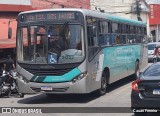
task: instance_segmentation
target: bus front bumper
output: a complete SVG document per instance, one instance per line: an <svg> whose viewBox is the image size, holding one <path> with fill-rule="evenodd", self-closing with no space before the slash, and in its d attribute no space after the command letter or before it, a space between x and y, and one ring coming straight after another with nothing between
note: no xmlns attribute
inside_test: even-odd
<svg viewBox="0 0 160 116"><path fill-rule="evenodd" d="M30 82L26 83L18 78L17 81L19 92L24 93L30 93L28 94L37 93L44 93L59 94L68 94L66 93L70 94L73 93L71 94L78 93L89 93L86 85L86 78L84 78L75 83L70 82L56 83L40 83Z"/></svg>

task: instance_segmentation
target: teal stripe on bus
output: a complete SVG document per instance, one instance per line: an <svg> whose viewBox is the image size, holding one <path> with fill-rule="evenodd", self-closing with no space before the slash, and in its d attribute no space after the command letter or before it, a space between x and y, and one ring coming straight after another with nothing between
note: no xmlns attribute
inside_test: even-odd
<svg viewBox="0 0 160 116"><path fill-rule="evenodd" d="M141 45L130 45L128 46L119 46L111 47L107 47L103 49L104 59L103 64L103 68L108 67L109 67L110 71L111 71L110 73L111 75L109 76L116 76L116 78L120 74L125 71L126 73L126 70L131 71L129 70L134 70L135 68L135 63L138 58L140 61L141 53L140 55L141 51Z"/></svg>
<svg viewBox="0 0 160 116"><path fill-rule="evenodd" d="M70 81L77 76L81 74L81 71L77 68L74 69L65 74L61 76L33 76L31 80L35 82L46 83L51 83L54 82L52 83L57 82L66 82Z"/></svg>
<svg viewBox="0 0 160 116"><path fill-rule="evenodd" d="M143 26L146 26L146 23L142 22L143 21L132 20L125 18L120 17L111 15L109 15L108 14L107 19L114 21L118 21L124 23L134 24L135 26L135 24L141 26L139 25Z"/></svg>
<svg viewBox="0 0 160 116"><path fill-rule="evenodd" d="M38 76L33 76L30 81L33 82L36 78Z"/></svg>

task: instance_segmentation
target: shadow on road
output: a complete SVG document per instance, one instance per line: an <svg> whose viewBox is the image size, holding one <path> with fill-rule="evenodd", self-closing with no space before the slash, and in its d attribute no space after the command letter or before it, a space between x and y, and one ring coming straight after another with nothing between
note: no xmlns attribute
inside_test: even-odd
<svg viewBox="0 0 160 116"><path fill-rule="evenodd" d="M135 80L133 76L129 76L127 77L122 79L109 85L108 90L108 92L110 92L114 90L119 88L120 87L132 82L133 81Z"/></svg>
<svg viewBox="0 0 160 116"><path fill-rule="evenodd" d="M96 92L93 92L89 94L57 94L59 95L55 94L51 96L48 96L44 94L40 94L30 97L25 98L18 101L18 103L23 104L42 104L57 103L86 103L91 101L99 97L95 94L94 93ZM108 93L120 87L133 81L133 78L130 76L131 77L127 77L114 83L110 85L109 86Z"/></svg>
<svg viewBox="0 0 160 116"><path fill-rule="evenodd" d="M56 103L86 103L95 99L99 97L91 94L53 94L52 96L48 96L44 94L38 94L40 95L32 96L34 97L25 98L21 100L18 101L18 103L25 104L41 104Z"/></svg>

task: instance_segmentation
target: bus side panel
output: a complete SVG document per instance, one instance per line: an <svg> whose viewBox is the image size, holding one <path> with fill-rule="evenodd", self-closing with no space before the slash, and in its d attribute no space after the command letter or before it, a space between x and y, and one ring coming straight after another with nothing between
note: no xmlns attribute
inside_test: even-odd
<svg viewBox="0 0 160 116"><path fill-rule="evenodd" d="M125 76L127 76L127 63L125 59L125 58L121 52L122 52L123 47L120 47L117 46L113 47L108 47L104 48L103 53L104 51L104 63L103 68L108 67L110 69L110 73L109 82L110 83L114 82Z"/></svg>
<svg viewBox="0 0 160 116"><path fill-rule="evenodd" d="M115 82L116 81L120 79L129 75L133 74L135 70L135 63L137 59L140 59L140 47L141 49L140 45L132 45L128 46L120 46L108 47L103 50L104 54L104 67L102 68L109 67L110 71L110 76L109 83Z"/></svg>

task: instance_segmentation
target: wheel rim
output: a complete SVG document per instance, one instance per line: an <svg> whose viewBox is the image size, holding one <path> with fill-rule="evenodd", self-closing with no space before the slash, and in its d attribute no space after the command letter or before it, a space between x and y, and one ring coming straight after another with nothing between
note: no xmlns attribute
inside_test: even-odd
<svg viewBox="0 0 160 116"><path fill-rule="evenodd" d="M105 77L102 78L101 91L105 93L106 91L107 84L106 81Z"/></svg>

